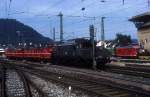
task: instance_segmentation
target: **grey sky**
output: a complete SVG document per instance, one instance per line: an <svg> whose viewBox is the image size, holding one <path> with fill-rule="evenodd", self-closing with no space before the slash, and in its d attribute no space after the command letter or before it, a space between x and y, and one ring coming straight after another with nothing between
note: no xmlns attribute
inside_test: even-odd
<svg viewBox="0 0 150 97"><path fill-rule="evenodd" d="M55 27L57 32L59 32L59 20L58 16L57 16L60 11L64 14L64 30L65 34L64 35L65 39L68 39L78 37L88 37L89 33L88 28L90 24L94 24L97 30L97 39L100 39L100 19L102 16L106 17L105 22L105 27L106 39L111 39L115 38L115 34L118 32L122 32L124 34L128 34L132 36L132 38L136 38L137 37L136 33L136 29L133 23L129 22L128 19L135 15L145 12L149 11L150 7L148 7L147 0L125 0L125 4L123 6L122 4L122 0L104 0L107 2L101 2L101 0L11 0L11 5L9 10L9 4L10 0L1 0L0 7L1 11L0 16L2 18L14 18L32 27L45 36L52 38L52 33L51 31L53 27ZM94 20L93 18L87 18L83 16L96 17L98 17ZM80 9L84 7L86 7L85 8L84 12ZM57 33L57 38L59 38L59 33ZM10 13L9 17L5 14ZM70 17L72 16L81 16L79 17ZM6 5L7 3L7 7L6 9Z"/></svg>

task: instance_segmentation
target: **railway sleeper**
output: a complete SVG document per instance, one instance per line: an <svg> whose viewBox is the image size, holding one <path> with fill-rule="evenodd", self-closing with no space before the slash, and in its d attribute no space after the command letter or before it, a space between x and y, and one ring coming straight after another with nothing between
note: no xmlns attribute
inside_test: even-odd
<svg viewBox="0 0 150 97"><path fill-rule="evenodd" d="M55 78L55 80L56 80L56 79ZM63 83L63 80L62 81ZM71 83L70 82L70 84L71 84Z"/></svg>
<svg viewBox="0 0 150 97"><path fill-rule="evenodd" d="M127 94L129 93L123 93L121 94L115 95L112 97L132 97L134 96Z"/></svg>
<svg viewBox="0 0 150 97"><path fill-rule="evenodd" d="M109 95L115 96L121 94L127 94L127 93L120 91L116 91L118 90L110 92L106 93Z"/></svg>

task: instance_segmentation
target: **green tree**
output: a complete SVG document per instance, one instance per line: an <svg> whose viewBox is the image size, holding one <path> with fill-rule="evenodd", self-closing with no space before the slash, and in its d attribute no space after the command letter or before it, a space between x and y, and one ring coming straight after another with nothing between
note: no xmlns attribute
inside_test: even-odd
<svg viewBox="0 0 150 97"><path fill-rule="evenodd" d="M125 46L131 44L131 36L130 35L126 35L118 33L117 32L116 37L115 41L116 41L118 45L122 45Z"/></svg>

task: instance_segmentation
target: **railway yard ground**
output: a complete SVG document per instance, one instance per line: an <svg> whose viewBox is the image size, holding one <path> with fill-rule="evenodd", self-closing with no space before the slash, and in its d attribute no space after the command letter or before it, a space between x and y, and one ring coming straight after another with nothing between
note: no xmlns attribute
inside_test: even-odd
<svg viewBox="0 0 150 97"><path fill-rule="evenodd" d="M145 65L141 62L120 62L122 61L116 62L112 62L106 66L105 70L100 70L82 69L70 67L63 66L53 65L49 63L39 63L23 61L4 60L0 60L0 68L1 70L0 75L1 97L150 97L150 66L146 64L150 64L150 63L146 62Z"/></svg>
<svg viewBox="0 0 150 97"><path fill-rule="evenodd" d="M150 0L71 0L6 0L1 0L0 5L1 12L0 15L0 97L150 97Z"/></svg>

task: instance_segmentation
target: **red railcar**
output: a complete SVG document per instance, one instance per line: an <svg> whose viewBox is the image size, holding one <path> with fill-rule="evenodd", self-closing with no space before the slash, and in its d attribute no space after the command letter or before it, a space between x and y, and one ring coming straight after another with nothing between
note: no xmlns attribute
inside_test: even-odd
<svg viewBox="0 0 150 97"><path fill-rule="evenodd" d="M122 47L116 47L115 52L115 56L118 57L122 57L123 59L123 57L127 58L125 57L132 58L137 58L139 54L139 46L126 46Z"/></svg>
<svg viewBox="0 0 150 97"><path fill-rule="evenodd" d="M12 59L25 59L34 60L41 61L39 60L46 61L50 61L51 59L52 53L52 49L53 51L52 47L48 47L46 48L37 48L23 49L19 49L15 50L17 49L13 50L12 49L10 50L11 49L6 50L5 56L6 54L7 58Z"/></svg>
<svg viewBox="0 0 150 97"><path fill-rule="evenodd" d="M5 55L9 58L13 59L14 58L23 58L23 53L24 53L22 49L12 50L14 49L8 49L7 51L6 49Z"/></svg>

